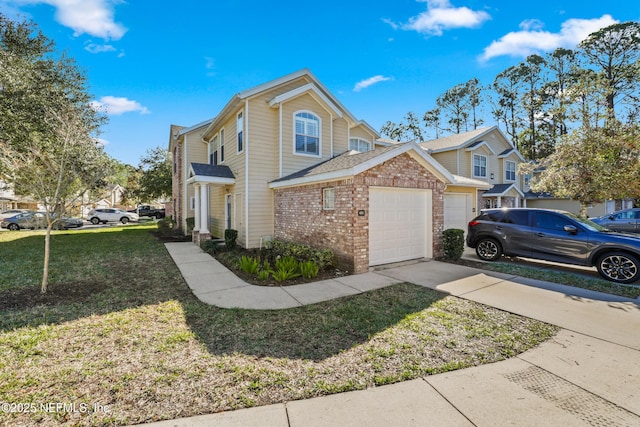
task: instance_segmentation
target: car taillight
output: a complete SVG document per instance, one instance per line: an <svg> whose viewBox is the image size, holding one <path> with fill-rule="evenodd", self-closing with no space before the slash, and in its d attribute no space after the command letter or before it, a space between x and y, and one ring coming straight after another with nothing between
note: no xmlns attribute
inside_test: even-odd
<svg viewBox="0 0 640 427"><path fill-rule="evenodd" d="M473 220L468 223L469 227L473 227L481 223L479 221L475 221Z"/></svg>

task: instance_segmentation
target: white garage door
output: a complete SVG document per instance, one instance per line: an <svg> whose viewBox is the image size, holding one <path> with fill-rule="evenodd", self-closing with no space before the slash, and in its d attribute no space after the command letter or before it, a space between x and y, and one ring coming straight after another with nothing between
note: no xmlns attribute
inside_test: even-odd
<svg viewBox="0 0 640 427"><path fill-rule="evenodd" d="M371 187L369 195L370 210L369 215L369 262L371 266L419 258L430 258L432 254L432 242L431 238L432 222L432 199L431 190L386 188L378 187Z"/></svg>
<svg viewBox="0 0 640 427"><path fill-rule="evenodd" d="M466 234L468 223L472 218L470 217L471 213L471 195L465 194L456 194L450 193L444 195L444 229L448 229L455 228L464 230Z"/></svg>

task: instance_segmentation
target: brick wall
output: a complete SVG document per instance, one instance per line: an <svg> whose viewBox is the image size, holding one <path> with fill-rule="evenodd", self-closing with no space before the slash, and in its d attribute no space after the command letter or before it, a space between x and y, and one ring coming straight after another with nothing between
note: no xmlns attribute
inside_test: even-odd
<svg viewBox="0 0 640 427"><path fill-rule="evenodd" d="M433 251L434 257L442 256L442 233L444 226L444 204L443 200L444 184L407 154L402 154L351 179L275 190L275 238L305 243L319 247L332 249L336 255L339 267L358 273L368 271L369 265L368 245L369 241L368 219L369 203L369 186L431 189L433 198ZM326 186L335 188L335 210L323 210L323 190ZM360 210L365 212L365 216L357 216Z"/></svg>
<svg viewBox="0 0 640 427"><path fill-rule="evenodd" d="M276 190L275 195L275 238L306 243L316 247L332 249L336 255L339 267L350 270L354 269L352 260L353 248L353 188L352 181L343 181L317 184ZM335 210L323 210L323 190L327 187L335 188Z"/></svg>

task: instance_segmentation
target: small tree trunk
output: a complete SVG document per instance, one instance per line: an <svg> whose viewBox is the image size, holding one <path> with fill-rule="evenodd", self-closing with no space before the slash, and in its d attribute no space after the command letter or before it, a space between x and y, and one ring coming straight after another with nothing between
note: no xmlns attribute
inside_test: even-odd
<svg viewBox="0 0 640 427"><path fill-rule="evenodd" d="M587 209L588 205L587 203L581 202L580 213L580 217L583 218L587 218Z"/></svg>
<svg viewBox="0 0 640 427"><path fill-rule="evenodd" d="M47 292L48 279L49 269L50 245L50 239L52 224L48 224L45 236L45 243L44 258L43 273L41 287L41 293L44 294Z"/></svg>

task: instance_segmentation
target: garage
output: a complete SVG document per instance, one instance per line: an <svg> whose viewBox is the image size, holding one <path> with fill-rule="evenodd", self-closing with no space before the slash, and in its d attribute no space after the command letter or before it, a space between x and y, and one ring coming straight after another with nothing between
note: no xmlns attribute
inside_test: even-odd
<svg viewBox="0 0 640 427"><path fill-rule="evenodd" d="M444 229L461 229L467 231L468 222L472 219L472 200L470 194L452 193L444 193Z"/></svg>
<svg viewBox="0 0 640 427"><path fill-rule="evenodd" d="M430 189L404 189L381 187L369 187L369 265L372 266L420 258L432 258L432 194Z"/></svg>

